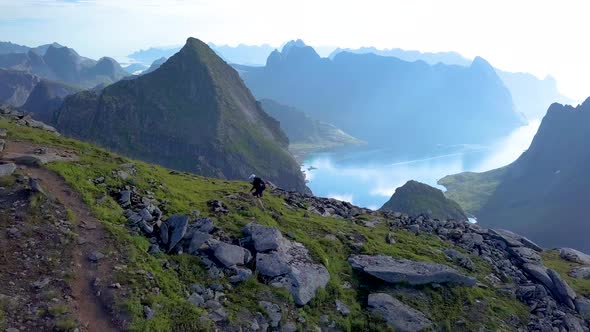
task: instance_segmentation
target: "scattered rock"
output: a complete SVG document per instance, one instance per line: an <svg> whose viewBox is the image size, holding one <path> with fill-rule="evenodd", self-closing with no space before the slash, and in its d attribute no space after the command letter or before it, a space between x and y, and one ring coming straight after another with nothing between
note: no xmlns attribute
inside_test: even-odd
<svg viewBox="0 0 590 332"><path fill-rule="evenodd" d="M200 248L210 239L210 234L199 231L195 231L192 236L189 244L188 253L193 255L197 253Z"/></svg>
<svg viewBox="0 0 590 332"><path fill-rule="evenodd" d="M429 262L421 262L402 259L396 259L392 257L383 255L369 256L371 255L353 255L348 260L354 269L362 271L375 277L391 283L407 283L412 285L416 285L436 283L446 283L457 284L467 286L475 286L477 282L475 278L466 276L451 268L445 265Z"/></svg>
<svg viewBox="0 0 590 332"><path fill-rule="evenodd" d="M168 251L170 252L182 239L186 233L188 224L188 216L174 215L168 219L166 223L168 227L170 235L169 237L169 241Z"/></svg>
<svg viewBox="0 0 590 332"><path fill-rule="evenodd" d="M335 301L336 309L338 312L344 316L348 316L350 313L350 309L341 301L337 299Z"/></svg>
<svg viewBox="0 0 590 332"><path fill-rule="evenodd" d="M102 253L98 251L92 251L88 256L89 261L96 263L97 262L105 257L106 256Z"/></svg>
<svg viewBox="0 0 590 332"><path fill-rule="evenodd" d="M576 293L569 286L561 277L558 273L549 268L547 272L553 283L553 288L551 288L552 293L556 296L558 300L563 303L570 307L571 309L575 309L574 302L573 302L576 297Z"/></svg>
<svg viewBox="0 0 590 332"><path fill-rule="evenodd" d="M19 156L12 159L13 162L19 165L22 165L30 167L39 167L43 166L44 162L42 159L36 156L32 155L21 155L23 156Z"/></svg>
<svg viewBox="0 0 590 332"><path fill-rule="evenodd" d="M569 272L569 275L574 278L583 279L590 279L590 266L580 266L582 267L577 267L573 269L573 270Z"/></svg>
<svg viewBox="0 0 590 332"><path fill-rule="evenodd" d="M253 274L251 270L250 269L242 268L236 268L236 274L230 277L229 280L232 283L239 283L247 280L251 278Z"/></svg>
<svg viewBox="0 0 590 332"><path fill-rule="evenodd" d="M145 319L149 320L152 319L155 315L154 311L149 306L145 305L144 304L143 310Z"/></svg>
<svg viewBox="0 0 590 332"><path fill-rule="evenodd" d="M247 249L241 247L236 245L229 244L222 242L218 242L210 245L214 251L214 255L216 259L220 262L226 267L232 267L238 265L244 265L245 261Z"/></svg>
<svg viewBox="0 0 590 332"><path fill-rule="evenodd" d="M229 211L221 201L217 200L211 200L207 202L207 206L209 207L212 212L219 213L229 213Z"/></svg>
<svg viewBox="0 0 590 332"><path fill-rule="evenodd" d="M525 237L519 235L507 230L501 229L490 229L488 233L497 239L504 241L508 245L514 247L521 247L525 246L538 252L542 252L542 248L530 240Z"/></svg>
<svg viewBox="0 0 590 332"><path fill-rule="evenodd" d="M1 138L5 138L7 137L7 133L8 133L7 129L3 128L0 128L0 136Z"/></svg>
<svg viewBox="0 0 590 332"><path fill-rule="evenodd" d="M371 313L385 320L390 327L397 331L423 331L428 329L432 326L432 322L422 313L406 305L387 294L383 293L375 293L368 296L368 308Z"/></svg>
<svg viewBox="0 0 590 332"><path fill-rule="evenodd" d="M281 233L277 228L273 227L264 226L256 223L250 223L244 227L243 232L246 235L251 237L252 241L257 252L264 252L272 250L278 250L283 244L284 239Z"/></svg>
<svg viewBox="0 0 590 332"><path fill-rule="evenodd" d="M127 207L131 205L131 191L122 191L118 194L120 195L119 198L118 203L123 207Z"/></svg>
<svg viewBox="0 0 590 332"><path fill-rule="evenodd" d="M394 233L390 232L386 235L386 243L390 244L394 244L396 243Z"/></svg>
<svg viewBox="0 0 590 332"><path fill-rule="evenodd" d="M467 256L454 249L447 249L443 252L458 265L471 271L475 271L475 265L471 259Z"/></svg>
<svg viewBox="0 0 590 332"><path fill-rule="evenodd" d="M197 307L201 307L204 306L205 302L205 301L202 296L196 293L193 293L188 299L187 301L193 305Z"/></svg>
<svg viewBox="0 0 590 332"><path fill-rule="evenodd" d="M4 164L0 164L0 177L12 175L15 171L16 169L16 165L13 163L8 163Z"/></svg>
<svg viewBox="0 0 590 332"><path fill-rule="evenodd" d="M47 286L51 281L51 279L47 277L44 278L33 283L33 287L38 290L43 288Z"/></svg>
<svg viewBox="0 0 590 332"><path fill-rule="evenodd" d="M580 264L589 265L590 265L590 255L588 255L584 253L574 249L570 248L561 248L560 251L560 257L563 259Z"/></svg>
<svg viewBox="0 0 590 332"><path fill-rule="evenodd" d="M270 321L270 325L272 328L276 328L279 326L281 319L282 321L282 316L280 307L276 304L265 301L261 301L260 300L259 305L263 307Z"/></svg>

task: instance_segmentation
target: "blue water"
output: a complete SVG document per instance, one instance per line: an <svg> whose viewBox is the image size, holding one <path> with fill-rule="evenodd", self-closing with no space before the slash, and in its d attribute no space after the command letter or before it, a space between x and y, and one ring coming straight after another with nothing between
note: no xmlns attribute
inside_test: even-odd
<svg viewBox="0 0 590 332"><path fill-rule="evenodd" d="M379 208L389 199L396 189L409 180L415 180L443 189L443 187L437 185L437 181L444 176L466 171L484 171L504 166L515 160L529 145L538 127L539 122L534 122L529 125L518 129L510 135L489 146L472 146L440 147L434 148L432 154L400 157L385 149L366 147L311 154L305 161L302 168L306 174L308 185L316 196L329 197L347 201L359 206L375 209Z"/></svg>

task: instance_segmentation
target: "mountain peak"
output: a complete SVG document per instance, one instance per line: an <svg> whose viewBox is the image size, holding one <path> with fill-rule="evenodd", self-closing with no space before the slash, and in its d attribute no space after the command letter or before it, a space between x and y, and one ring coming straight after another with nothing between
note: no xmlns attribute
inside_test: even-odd
<svg viewBox="0 0 590 332"><path fill-rule="evenodd" d="M283 46L282 51L284 54L289 52L289 50L295 47L302 48L302 47L306 47L309 45L306 45L302 39L298 39L296 40L292 40L288 42Z"/></svg>

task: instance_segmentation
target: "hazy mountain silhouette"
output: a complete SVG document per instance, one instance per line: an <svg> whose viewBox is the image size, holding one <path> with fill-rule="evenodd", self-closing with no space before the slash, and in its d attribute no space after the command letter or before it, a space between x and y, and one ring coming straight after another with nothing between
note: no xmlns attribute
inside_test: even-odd
<svg viewBox="0 0 590 332"><path fill-rule="evenodd" d="M408 62L423 61L429 64L434 65L440 63L451 65L469 66L472 61L455 52L423 52L412 50L406 50L398 48L386 49L378 49L374 47L362 47L357 49L343 48L336 48L328 57L332 59L338 54L344 52L359 54L366 54L370 53L383 56L392 56Z"/></svg>
<svg viewBox="0 0 590 332"><path fill-rule="evenodd" d="M269 54L265 68L238 66L243 79L258 98L269 98L300 109L315 118L333 124L354 136L374 144L386 145L401 152L432 151L436 146L469 143L487 143L507 134L522 123L518 115L514 113L510 94L491 66L481 58L476 58L469 67L451 66L440 64L432 66L422 61L408 62L396 58L365 54L339 53L332 59L322 58L310 47L295 43Z"/></svg>
<svg viewBox="0 0 590 332"><path fill-rule="evenodd" d="M18 107L25 103L30 93L41 80L39 77L26 72L14 70L0 69L0 105L5 104Z"/></svg>
<svg viewBox="0 0 590 332"><path fill-rule="evenodd" d="M92 141L128 155L177 169L190 171L209 176L232 179L247 179L251 173L255 173L289 190L307 191L301 169L287 150L288 139L279 127L279 123L264 112L241 80L237 72L216 55L207 45L196 39L189 38L185 46L154 72L110 85L98 92L86 91L67 97L61 109L56 112L55 123L63 133Z"/></svg>
<svg viewBox="0 0 590 332"><path fill-rule="evenodd" d="M22 106L22 110L32 113L34 118L48 123L53 120L54 113L62 104L65 97L80 91L80 89L76 87L67 85L63 83L45 80L41 80L34 88L29 95L26 101Z"/></svg>
<svg viewBox="0 0 590 332"><path fill-rule="evenodd" d="M2 68L25 71L45 79L67 83L84 87L92 87L101 83L110 83L115 82L127 75L128 75L114 59L106 57L101 58L97 61L80 56L76 51L70 48L51 44L47 46L43 55L37 50L31 49L25 53L18 53L0 54L0 68Z"/></svg>

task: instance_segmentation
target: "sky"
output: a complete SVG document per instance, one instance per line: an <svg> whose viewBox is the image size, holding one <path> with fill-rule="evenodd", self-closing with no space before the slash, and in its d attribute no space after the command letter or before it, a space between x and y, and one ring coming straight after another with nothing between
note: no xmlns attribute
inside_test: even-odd
<svg viewBox="0 0 590 332"><path fill-rule="evenodd" d="M188 36L219 44L269 44L278 46L289 40L300 38L310 45L350 48L368 46L426 51L456 51L469 58L482 56L498 68L511 71L529 72L541 78L550 75L556 78L561 92L579 103L590 95L590 48L586 35L590 0L495 0L491 1L471 0L367 0L359 1L337 0L248 0L0 0L0 40L33 46L55 41L75 49L82 55L94 58L105 56L120 58L137 50L155 46L182 45Z"/></svg>

